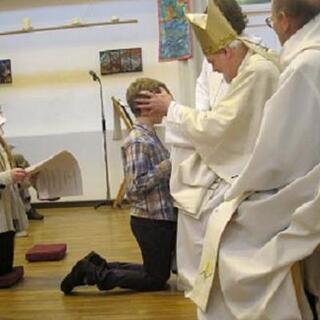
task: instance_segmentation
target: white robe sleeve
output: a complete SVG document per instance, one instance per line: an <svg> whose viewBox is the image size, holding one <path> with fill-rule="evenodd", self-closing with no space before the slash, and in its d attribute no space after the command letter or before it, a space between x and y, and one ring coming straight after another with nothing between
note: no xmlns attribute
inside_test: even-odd
<svg viewBox="0 0 320 320"><path fill-rule="evenodd" d="M216 88L210 88L210 74L213 73L211 65L210 65L205 58L202 65L202 69L196 83L195 95L196 101L196 110L206 111L210 109L210 92ZM192 148L192 145L185 135L181 129L179 121L178 122L170 121L166 120L166 129L165 140L167 144L182 148ZM175 101L170 104L175 106Z"/></svg>
<svg viewBox="0 0 320 320"><path fill-rule="evenodd" d="M176 147L193 149L193 147L188 138L183 131L180 125L179 116L179 104L178 106L174 100L170 105L169 109L168 114L172 112L176 113L176 116L174 118L178 121L171 121L172 116L167 116L165 126L166 127L165 134L165 142L170 145Z"/></svg>
<svg viewBox="0 0 320 320"><path fill-rule="evenodd" d="M196 100L196 104L195 109L201 111L207 111L213 108L218 101L225 95L229 87L220 73L213 72L211 64L209 64L207 60L204 59L201 72L197 80L196 85L195 94ZM168 121L166 123L166 143L179 147L185 148L186 147L190 148L192 145L181 129L180 122Z"/></svg>
<svg viewBox="0 0 320 320"><path fill-rule="evenodd" d="M203 61L201 73L197 79L196 84L195 96L196 100L196 107L198 110L202 110L207 111L210 107L210 95L209 78L209 74L213 72L212 69L211 65L208 63L206 59Z"/></svg>
<svg viewBox="0 0 320 320"><path fill-rule="evenodd" d="M250 64L233 80L225 97L216 105L214 109L206 112L200 112L191 108L176 104L172 104L169 109L167 120L173 122L178 123L188 141L190 141L206 164L214 171L217 172L217 160L220 167L225 166L225 161L229 161L230 165L226 172L218 175L228 181L230 176L235 166L242 168L249 155L252 151L252 145L255 141L257 132L265 103L274 91L274 89L277 84L278 71L269 71L272 67L270 63L264 61L260 62L259 57L253 57Z"/></svg>

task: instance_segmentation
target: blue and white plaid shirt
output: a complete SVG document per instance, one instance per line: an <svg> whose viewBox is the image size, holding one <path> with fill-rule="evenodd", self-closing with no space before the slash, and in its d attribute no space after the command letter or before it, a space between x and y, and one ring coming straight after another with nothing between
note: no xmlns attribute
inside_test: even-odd
<svg viewBox="0 0 320 320"><path fill-rule="evenodd" d="M169 182L171 170L171 163L169 159L169 152L163 145L154 130L143 124L135 124L124 142L122 149L122 155L124 167L124 173L126 184L126 191L128 199L132 206L131 214L138 217L159 220L163 220L176 221L176 214L173 205L173 200L170 195Z"/></svg>

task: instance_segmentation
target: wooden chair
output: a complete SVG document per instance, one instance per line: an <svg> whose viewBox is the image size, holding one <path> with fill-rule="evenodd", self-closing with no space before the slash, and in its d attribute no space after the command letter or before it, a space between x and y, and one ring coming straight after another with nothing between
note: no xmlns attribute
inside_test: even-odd
<svg viewBox="0 0 320 320"><path fill-rule="evenodd" d="M295 290L297 300L299 308L302 314L303 308L304 299L303 294L307 294L307 299L310 305L312 312L314 316L314 319L318 319L317 314L317 297L315 297L311 294L309 293L308 295L305 291L305 288L304 277L308 276L308 272L306 273L305 267L304 265L305 261L303 260L295 263L291 268L291 274ZM320 250L320 244L315 250L313 254L316 253L316 257L319 256ZM316 264L318 264L318 258L316 258ZM310 279L306 281L309 283Z"/></svg>
<svg viewBox="0 0 320 320"><path fill-rule="evenodd" d="M303 308L303 306L302 308L303 302L302 293L304 289L303 287L301 271L300 262L296 262L291 268L291 274L294 286L298 304L300 310L302 313Z"/></svg>
<svg viewBox="0 0 320 320"><path fill-rule="evenodd" d="M112 100L114 111L120 118L124 123L126 127L129 131L131 130L133 125L133 121L130 116L129 114L123 105L119 100L112 96ZM121 209L122 202L124 198L125 194L125 179L123 179L118 190L116 197L113 203L113 208L117 208L120 207Z"/></svg>

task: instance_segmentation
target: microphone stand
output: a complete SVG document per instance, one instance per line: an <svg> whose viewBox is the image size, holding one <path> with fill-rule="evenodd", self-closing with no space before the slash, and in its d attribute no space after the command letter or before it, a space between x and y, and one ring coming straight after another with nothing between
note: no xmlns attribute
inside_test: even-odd
<svg viewBox="0 0 320 320"><path fill-rule="evenodd" d="M104 110L103 95L102 84L100 78L94 73L90 73L93 77L93 81L98 81L100 89L100 94L101 114L102 127L103 141L104 153L105 169L106 189L106 201L103 201L97 204L94 208L97 209L101 206L104 205L108 205L110 200L110 193L109 176L107 150L107 143L106 138L107 140L106 131L106 124Z"/></svg>

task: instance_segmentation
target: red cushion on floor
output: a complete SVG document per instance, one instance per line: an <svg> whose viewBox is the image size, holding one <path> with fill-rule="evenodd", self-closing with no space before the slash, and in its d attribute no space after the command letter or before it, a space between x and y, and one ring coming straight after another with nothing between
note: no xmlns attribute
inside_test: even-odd
<svg viewBox="0 0 320 320"><path fill-rule="evenodd" d="M60 260L64 257L66 252L67 246L66 244L36 244L38 245L34 245L31 249L30 248L26 254L26 259L31 262L40 261L51 261Z"/></svg>
<svg viewBox="0 0 320 320"><path fill-rule="evenodd" d="M23 266L16 266L18 267L14 267L12 271L2 276L0 276L0 288L7 288L12 286L18 282L22 279L24 274L24 270Z"/></svg>

